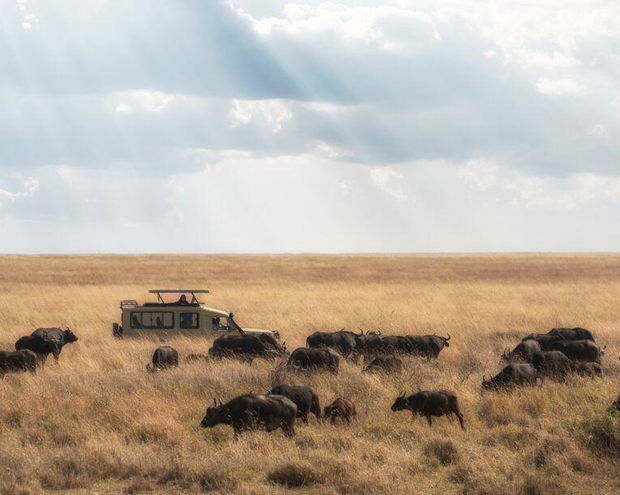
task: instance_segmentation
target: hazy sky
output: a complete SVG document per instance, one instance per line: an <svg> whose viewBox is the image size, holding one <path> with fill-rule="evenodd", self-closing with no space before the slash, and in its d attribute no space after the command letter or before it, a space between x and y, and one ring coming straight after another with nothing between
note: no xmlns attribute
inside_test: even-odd
<svg viewBox="0 0 620 495"><path fill-rule="evenodd" d="M371 0L285 2L278 0L0 0L0 252L186 252L537 251L620 250L620 4L617 0L520 2Z"/></svg>

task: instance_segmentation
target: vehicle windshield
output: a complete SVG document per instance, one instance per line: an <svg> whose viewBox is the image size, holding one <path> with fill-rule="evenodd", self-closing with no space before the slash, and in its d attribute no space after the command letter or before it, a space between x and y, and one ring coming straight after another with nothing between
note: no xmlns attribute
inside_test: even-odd
<svg viewBox="0 0 620 495"><path fill-rule="evenodd" d="M229 322L227 317L213 317L212 320L213 325L213 329L217 331L228 331L230 328Z"/></svg>

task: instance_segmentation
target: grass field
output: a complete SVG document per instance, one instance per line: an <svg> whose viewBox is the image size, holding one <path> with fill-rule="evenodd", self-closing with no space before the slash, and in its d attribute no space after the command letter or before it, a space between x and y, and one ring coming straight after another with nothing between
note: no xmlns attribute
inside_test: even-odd
<svg viewBox="0 0 620 495"><path fill-rule="evenodd" d="M0 349L12 349L16 339L41 326L69 325L81 340L64 348L58 367L51 361L36 375L8 375L0 383L0 494L81 493L285 493L287 484L302 484L294 493L331 494L452 493L478 494L615 493L620 492L620 418L608 407L620 391L620 256L606 255L404 256L170 256L0 257ZM243 392L268 390L274 363L256 361L253 365L231 362L182 364L178 369L151 375L144 370L156 343L140 341L116 341L111 336L111 322L119 320L119 299L145 299L147 289L154 287L195 286L213 289L207 300L213 307L234 311L241 325L279 330L290 349L304 344L306 335L317 330L380 329L385 333L451 333L451 346L434 362L410 358L401 377L362 376L358 366L344 362L339 375L289 376L291 382L312 385L325 405L337 396L350 397L358 407L358 420L349 426L297 425L297 437L288 440L280 433L250 432L234 442L230 426L204 430L198 425L214 396L226 400ZM562 384L552 382L506 394L480 392L482 374L492 375L501 369L500 353L531 331L545 331L556 326L583 326L592 330L601 345L607 345L604 378L596 380L575 377ZM389 410L399 390L409 391L447 387L458 394L467 430L441 417L429 428L425 420ZM170 339L181 355L209 350L208 340Z"/></svg>

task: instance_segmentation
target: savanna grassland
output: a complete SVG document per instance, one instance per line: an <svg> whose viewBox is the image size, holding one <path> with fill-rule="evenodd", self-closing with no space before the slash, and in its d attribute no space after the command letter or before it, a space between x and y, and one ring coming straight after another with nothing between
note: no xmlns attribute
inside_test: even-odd
<svg viewBox="0 0 620 495"><path fill-rule="evenodd" d="M573 255L455 256L168 256L0 257L0 349L12 349L14 340L40 326L69 325L81 340L65 347L58 366L51 359L37 375L13 374L0 381L0 494L84 493L285 493L295 484L294 493L322 494L461 493L474 494L616 493L620 492L620 418L609 408L620 388L620 255ZM234 442L231 427L199 428L205 409L217 396L224 401L246 391L264 391L270 388L274 363L257 361L252 365L229 361L189 364L183 362L178 369L154 374L145 373L156 342L112 339L111 322L119 320L119 299L145 300L147 288L207 287L214 291L204 299L212 306L235 312L241 325L279 330L290 349L304 344L306 335L316 330L379 329L386 333L451 333L451 345L433 363L411 357L402 376L363 376L358 365L343 362L339 375L287 376L289 382L313 386L325 405L337 396L350 397L357 405L359 418L347 427L298 423L294 440L280 433L250 432ZM544 331L556 326L583 326L592 330L600 344L606 346L604 379L572 378L561 384L552 382L508 394L481 392L482 374L492 375L501 369L500 353L529 332ZM423 419L389 411L398 392L420 389L447 388L457 392L465 418L466 432L445 418L436 419L431 429ZM191 352L206 352L211 344L204 339L170 339L182 357Z"/></svg>

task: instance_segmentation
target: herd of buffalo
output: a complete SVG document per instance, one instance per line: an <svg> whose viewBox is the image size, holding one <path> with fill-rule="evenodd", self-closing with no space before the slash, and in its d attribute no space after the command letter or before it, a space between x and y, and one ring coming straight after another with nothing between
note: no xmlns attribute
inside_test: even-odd
<svg viewBox="0 0 620 495"><path fill-rule="evenodd" d="M325 371L338 374L341 357L357 364L362 357L364 361L363 373L400 373L403 368L402 357L408 355L436 359L444 348L449 347L450 335L446 337L435 335L402 336L384 335L380 332L357 333L343 330L332 332L316 332L306 338L306 345L289 353L285 343L281 344L269 334L249 334L239 328L237 332L230 332L215 339L208 354L190 354L185 358L189 361L228 358L251 362L255 359L281 360L274 373L276 384L267 394L243 394L225 403L216 398L201 423L201 427L212 427L221 424L232 425L236 437L242 431L260 428L270 431L281 428L287 436L293 436L296 417L307 423L310 412L320 421L324 417L335 423L337 419L348 422L356 416L356 407L350 399L338 397L322 410L318 395L309 387L280 383L281 371ZM546 333L526 335L512 350L506 349L501 357L508 363L498 374L488 380L483 376L482 389L496 390L541 383L545 379L563 381L570 372L595 378L602 376L601 357L604 353L589 330L582 328L555 328ZM15 342L15 352L0 351L0 377L9 372L36 371L51 353L58 361L63 346L79 339L70 329L41 328ZM410 410L413 415L423 415L431 426L433 417L455 415L463 429L464 421L455 392L445 390L420 391L409 396L404 393L399 394L391 407L392 411ZM179 354L173 347L165 345L157 347L147 368L151 373L179 365ZM620 396L612 404L620 411Z"/></svg>

